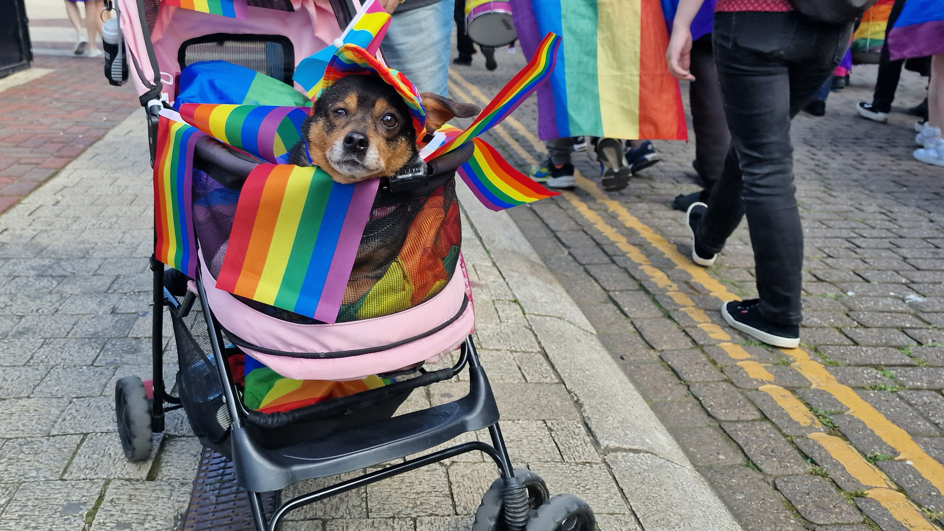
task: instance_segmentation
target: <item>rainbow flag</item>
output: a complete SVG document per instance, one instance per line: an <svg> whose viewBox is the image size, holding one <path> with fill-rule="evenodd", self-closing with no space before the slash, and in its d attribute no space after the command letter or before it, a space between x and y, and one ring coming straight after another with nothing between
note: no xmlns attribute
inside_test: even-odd
<svg viewBox="0 0 944 531"><path fill-rule="evenodd" d="M550 83L538 89L539 137L547 139L585 135L629 139L687 139L687 131L678 82L669 73L664 57L668 42L668 33L659 0L511 0L516 29L524 52L530 56L536 53L541 35L551 32L562 36L563 40L556 68L551 74Z"/></svg>
<svg viewBox="0 0 944 531"><path fill-rule="evenodd" d="M340 37L331 45L302 60L295 70L294 79L313 101L321 90L321 82L328 64L335 56L336 52L346 44L351 44L363 48L371 55L376 55L377 51L390 23L390 15L386 13L377 0L370 0L363 4L354 18L349 24Z"/></svg>
<svg viewBox="0 0 944 531"><path fill-rule="evenodd" d="M497 211L558 195L560 193L550 191L519 172L506 161L501 156L494 148L477 137L473 157L458 169L458 173L479 200L489 209Z"/></svg>
<svg viewBox="0 0 944 531"><path fill-rule="evenodd" d="M302 138L301 127L310 110L304 107L216 104L181 104L179 110L181 118L201 131L231 146L271 163L288 163L289 152Z"/></svg>
<svg viewBox="0 0 944 531"><path fill-rule="evenodd" d="M328 323L335 323L358 248L380 180L373 179L353 185L336 184L326 172L316 167L305 168L292 165L260 164L248 177L241 191L227 249L217 281L217 287L231 293Z"/></svg>
<svg viewBox="0 0 944 531"><path fill-rule="evenodd" d="M863 14L860 24L853 35L853 40L850 48L853 54L866 52L879 53L885 41L887 26L894 0L880 0Z"/></svg>
<svg viewBox="0 0 944 531"><path fill-rule="evenodd" d="M292 86L267 75L242 66L225 61L200 61L186 66L181 72L178 79L178 93L173 103L175 110L185 103L238 104L293 106L312 106L311 100Z"/></svg>
<svg viewBox="0 0 944 531"><path fill-rule="evenodd" d="M173 267L192 278L196 278L197 256L191 205L193 152L197 140L204 135L199 130L184 123L172 120L162 115L159 120L153 176L155 205L154 209L156 234L155 257L163 263Z"/></svg>
<svg viewBox="0 0 944 531"><path fill-rule="evenodd" d="M339 398L391 384L394 380L371 376L360 380L344 381L296 380L284 377L249 356L245 356L244 404L249 408L267 414L292 410L334 398Z"/></svg>
<svg viewBox="0 0 944 531"><path fill-rule="evenodd" d="M430 155L431 159L447 153L483 133L503 120L517 108L554 70L562 37L554 34L547 34L540 44L527 65L512 78L486 106L468 128L457 136L449 140Z"/></svg>
<svg viewBox="0 0 944 531"><path fill-rule="evenodd" d="M904 5L900 14L888 35L888 47L891 60L906 59L933 55L944 54L944 20L944 3L940 0L907 0Z"/></svg>
<svg viewBox="0 0 944 531"><path fill-rule="evenodd" d="M230 18L241 19L247 18L247 4L246 0L161 0L161 5L166 6L177 7L203 13L218 15Z"/></svg>

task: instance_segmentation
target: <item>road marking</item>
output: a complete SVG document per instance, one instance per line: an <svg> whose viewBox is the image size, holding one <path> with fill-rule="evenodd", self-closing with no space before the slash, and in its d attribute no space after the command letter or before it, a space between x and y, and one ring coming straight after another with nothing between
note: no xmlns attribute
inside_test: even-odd
<svg viewBox="0 0 944 531"><path fill-rule="evenodd" d="M875 487L886 488L892 486L886 476L873 465L863 458L859 452L845 441L835 436L817 432L807 436L821 445L835 460L839 462L852 477L867 487Z"/></svg>
<svg viewBox="0 0 944 531"><path fill-rule="evenodd" d="M790 417L796 422L802 426L820 429L822 425L813 413L788 390L779 386L768 384L759 387L759 390L764 392L773 398L780 407L785 410Z"/></svg>

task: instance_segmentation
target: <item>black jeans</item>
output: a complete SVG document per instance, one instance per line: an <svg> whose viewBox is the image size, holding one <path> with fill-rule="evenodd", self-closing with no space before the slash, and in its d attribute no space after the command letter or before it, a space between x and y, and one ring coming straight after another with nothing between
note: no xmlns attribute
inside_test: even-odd
<svg viewBox="0 0 944 531"><path fill-rule="evenodd" d="M718 12L714 18L713 47L725 108L725 113L732 141L721 177L710 196L707 212L698 228L697 239L703 250L717 253L746 214L754 253L756 284L761 301L760 312L765 319L782 324L795 324L801 321L801 269L803 261L803 236L795 194L790 123L834 69L846 52L852 25L832 25L813 22L793 12Z"/></svg>
<svg viewBox="0 0 944 531"><path fill-rule="evenodd" d="M906 60L891 61L887 45L888 30L892 28L903 7L905 0L895 0L888 22L885 42L881 48L879 66L872 103L873 109L880 112L890 112L900 79L901 72Z"/></svg>
<svg viewBox="0 0 944 531"><path fill-rule="evenodd" d="M705 189L701 196L703 201L710 196L711 190L720 178L731 139L725 119L723 101L716 67L714 62L711 35L706 35L693 42L691 53L691 62L690 69L696 80L690 83L690 104L695 141L696 159L696 170L704 185Z"/></svg>

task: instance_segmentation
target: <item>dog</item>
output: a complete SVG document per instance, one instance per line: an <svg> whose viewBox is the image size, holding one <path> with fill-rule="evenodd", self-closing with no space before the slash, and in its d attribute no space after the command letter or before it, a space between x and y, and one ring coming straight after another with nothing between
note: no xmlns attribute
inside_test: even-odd
<svg viewBox="0 0 944 531"><path fill-rule="evenodd" d="M396 90L379 76L367 75L349 75L340 79L323 92L315 103L312 112L302 125L303 139L291 150L290 163L300 166L317 165L329 174L334 181L343 184L350 184L376 178L392 176L409 164L421 164L416 143L417 136L408 107ZM421 93L420 98L426 113L425 134L432 134L453 117L466 118L476 116L480 111L476 105L458 102L432 93Z"/></svg>

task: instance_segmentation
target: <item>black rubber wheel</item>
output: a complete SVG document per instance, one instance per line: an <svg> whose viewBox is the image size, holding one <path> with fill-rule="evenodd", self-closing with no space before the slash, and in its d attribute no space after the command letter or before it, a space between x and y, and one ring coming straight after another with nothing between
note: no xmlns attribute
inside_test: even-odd
<svg viewBox="0 0 944 531"><path fill-rule="evenodd" d="M150 403L146 396L145 388L141 379L135 376L127 376L117 381L115 391L115 407L119 437L126 457L129 461L138 462L147 460L152 451Z"/></svg>
<svg viewBox="0 0 944 531"><path fill-rule="evenodd" d="M569 494L560 494L550 499L543 505L537 509L536 513L529 521L526 527L526 531L595 531L595 518L592 510L587 503L576 496Z"/></svg>
<svg viewBox="0 0 944 531"><path fill-rule="evenodd" d="M472 531L503 531L505 527L502 492L504 485L504 480L499 477L490 487L483 496L482 501L475 514ZM527 469L515 468L514 475L521 480L523 485L528 489L529 501L532 516L549 498L549 492L543 479L537 474Z"/></svg>

